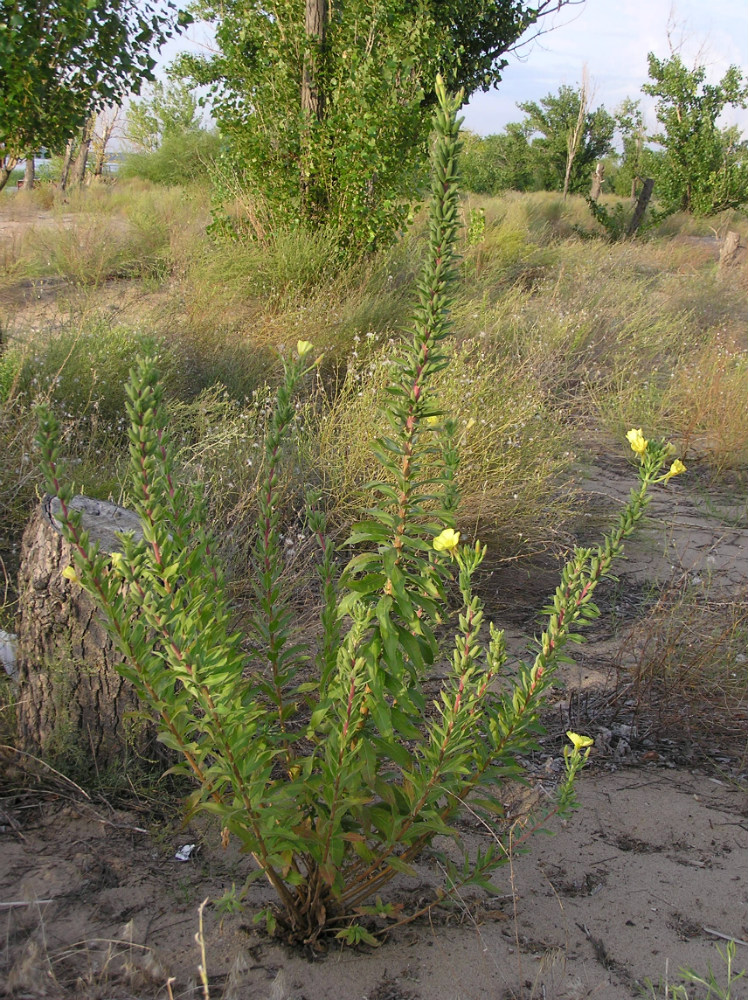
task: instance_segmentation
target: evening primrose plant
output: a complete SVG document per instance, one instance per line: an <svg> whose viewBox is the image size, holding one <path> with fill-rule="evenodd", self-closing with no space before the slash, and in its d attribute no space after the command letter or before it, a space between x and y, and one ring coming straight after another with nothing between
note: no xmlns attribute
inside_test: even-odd
<svg viewBox="0 0 748 1000"><path fill-rule="evenodd" d="M393 877L415 877L414 861L448 837L463 850L462 860L439 853L445 882L425 908L473 886L497 892L491 877L515 845L553 814L574 806L573 782L589 756L589 739L571 733L564 780L535 820L510 833L504 807L508 783L524 780L522 758L537 747L540 709L568 643L579 640L578 628L598 615L591 598L647 506L649 486L666 479L667 446L629 437L639 460L639 482L610 534L595 548L577 549L564 569L532 660L507 671L504 633L484 620L483 603L473 590L473 579L486 554L485 545L463 542L456 521L460 433L457 422L441 411L432 383L450 361L445 349L458 224L458 100L449 99L440 83L427 258L419 284L412 328L396 356L382 416L388 428L372 444L382 474L370 487L370 505L343 547L349 560L341 572L322 512L311 497L306 521L319 546L320 631L315 650L301 644L283 580L286 567L279 526L278 489L295 422L295 394L317 365L312 344L304 339L284 362L284 376L265 435L265 459L253 560L254 622L245 639L232 633L229 601L200 495L181 483L154 361L139 360L127 389L133 503L142 521L142 537L121 535L122 553L107 555L89 543L58 470L59 434L52 411L41 409L39 442L49 491L59 498L62 530L74 549L75 566L67 573L93 595L125 661L119 669L157 720L161 739L177 760L173 770L193 776L196 786L189 807L217 815L224 844L234 837L253 861L248 883L263 877L274 889L277 902L256 916L286 941L322 948L330 935L350 944L376 944L390 922L412 918L380 895ZM470 854L456 826L464 807L496 833ZM459 610L450 614L447 594L459 594Z"/></svg>

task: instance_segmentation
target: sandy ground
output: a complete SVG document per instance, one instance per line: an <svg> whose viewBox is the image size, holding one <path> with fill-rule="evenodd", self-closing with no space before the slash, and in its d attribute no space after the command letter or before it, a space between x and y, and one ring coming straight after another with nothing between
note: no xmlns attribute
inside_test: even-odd
<svg viewBox="0 0 748 1000"><path fill-rule="evenodd" d="M586 776L580 791L582 808L551 837L535 838L531 853L513 859L498 880L501 892L496 898L465 898L452 914L439 913L398 929L379 950L333 951L315 962L271 943L252 927L250 915L221 916L207 908L205 922L211 996L308 1000L478 1000L503 997L618 998L637 995L636 984L672 978L681 964L703 970L716 960L717 933L748 940L748 821L745 792L728 781L659 764L641 764L614 771L600 766ZM202 897L221 895L240 874L242 859L217 847L217 835L196 836L195 830L162 836L138 831L142 816L46 801L22 831L6 828L2 838L2 899L30 901L3 913L5 954L12 957L6 985L20 996L59 996L63 985L84 996L164 995L167 977L175 976L174 995L197 997L197 907ZM202 845L195 859L185 864L174 859L174 848L192 838ZM437 874L426 860L421 883L410 890L413 899L426 894ZM266 901L261 888L253 890L252 902Z"/></svg>
<svg viewBox="0 0 748 1000"><path fill-rule="evenodd" d="M745 595L748 582L748 530L735 514L741 498L723 497L722 514L704 510L699 493L680 486L655 500L650 521L631 544L620 572L618 627L602 619L580 650L548 718L542 750L531 763L537 794L552 788L562 768L563 731L571 725L596 737L592 763L579 784L581 809L547 836L534 837L529 854L516 853L495 878L498 896L468 895L450 912L438 910L394 931L379 950L332 950L322 957L294 953L271 941L252 924L251 913L272 899L256 882L244 913L221 916L210 904L204 914L210 997L285 1000L498 1000L505 997L614 1000L641 995L646 983L677 982L680 966L724 971L715 946L736 938L738 969L748 966L748 768L746 734L711 747L660 723L627 693L624 668L638 656L642 620L620 595L637 594L643 584L687 575L695 587L709 575L712 596ZM154 822L147 805L119 812L103 802L89 802L60 780L50 788L17 792L0 800L0 993L21 997L167 997L169 977L174 998L203 996L197 981L198 950L194 940L201 899L216 899L244 878L248 863L231 849L221 850L218 831L206 825L180 829L177 815ZM583 486L611 508L626 494L630 473L615 464L588 472ZM426 856L419 868L419 881L393 887L394 898L409 904L425 902L440 875L435 858ZM462 834L469 840L490 836L466 816ZM186 842L199 845L191 861L176 861L175 850ZM732 1000L748 997L748 984L734 987ZM529 610L515 607L517 622Z"/></svg>

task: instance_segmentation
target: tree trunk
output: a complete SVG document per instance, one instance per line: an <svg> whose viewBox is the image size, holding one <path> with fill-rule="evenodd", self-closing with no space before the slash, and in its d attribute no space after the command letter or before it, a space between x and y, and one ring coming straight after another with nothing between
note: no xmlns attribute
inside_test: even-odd
<svg viewBox="0 0 748 1000"><path fill-rule="evenodd" d="M318 221L324 216L325 202L324 196L314 181L313 131L314 123L322 121L324 114L324 94L319 85L318 75L320 62L324 50L328 12L327 0L305 0L305 32L307 40L307 52L304 58L300 99L304 124L301 138L300 189L303 211L308 219Z"/></svg>
<svg viewBox="0 0 748 1000"><path fill-rule="evenodd" d="M93 173L93 177L101 177L106 159L107 148L117 124L121 108L116 106L99 114L96 119L96 125L92 134L94 151L95 155Z"/></svg>
<svg viewBox="0 0 748 1000"><path fill-rule="evenodd" d="M587 69L585 65L580 90L580 106L577 121L567 138L567 158L563 189L563 199L567 199L571 178L571 174L574 160L580 147L585 128L587 109L589 102L589 91Z"/></svg>
<svg viewBox="0 0 748 1000"><path fill-rule="evenodd" d="M651 177L644 180L643 185L634 213L627 230L627 236L633 236L637 232L643 220L645 212L652 195L654 185L654 181Z"/></svg>
<svg viewBox="0 0 748 1000"><path fill-rule="evenodd" d="M95 123L95 117L91 117L87 121L82 130L77 154L71 170L71 175L70 180L72 185L76 187L81 187L84 182L88 157L93 135L93 130Z"/></svg>
<svg viewBox="0 0 748 1000"><path fill-rule="evenodd" d="M91 143L91 138L84 138L81 142L74 162L73 163L70 174L70 182L73 187L81 187L84 181L89 150Z"/></svg>
<svg viewBox="0 0 748 1000"><path fill-rule="evenodd" d="M739 234L734 231L728 231L720 251L718 273L720 279L735 279L739 282L745 256L745 249L741 247Z"/></svg>
<svg viewBox="0 0 748 1000"><path fill-rule="evenodd" d="M327 18L327 0L305 0L305 31L310 52L305 59L302 79L301 102L302 112L320 121L323 114L324 96L319 89L317 75L318 59L325 42Z"/></svg>
<svg viewBox="0 0 748 1000"><path fill-rule="evenodd" d="M599 198L601 196L604 179L604 165L602 162L598 162L593 176L590 195L590 199L596 202Z"/></svg>
<svg viewBox="0 0 748 1000"><path fill-rule="evenodd" d="M123 659L107 633L96 607L86 592L62 576L62 571L72 563L71 549L62 536L53 515L59 501L46 497L24 532L19 579L19 604L17 648L18 690L17 719L19 746L28 752L70 764L84 764L97 772L134 756L164 762L164 751L157 748L155 726L145 718L133 719L131 713L140 706L132 686L115 671ZM106 553L120 548L114 531L141 531L137 515L118 506L77 496L71 505L82 512L83 526Z"/></svg>
<svg viewBox="0 0 748 1000"><path fill-rule="evenodd" d="M18 163L18 159L12 156L7 155L0 158L0 191L4 188L13 171Z"/></svg>
<svg viewBox="0 0 748 1000"><path fill-rule="evenodd" d="M60 191L65 191L67 186L75 140L71 137L66 144L65 150L62 161L61 174L59 185Z"/></svg>
<svg viewBox="0 0 748 1000"><path fill-rule="evenodd" d="M35 182L35 174L34 151L27 152L25 166L24 179L23 183L24 189L31 190L34 188Z"/></svg>

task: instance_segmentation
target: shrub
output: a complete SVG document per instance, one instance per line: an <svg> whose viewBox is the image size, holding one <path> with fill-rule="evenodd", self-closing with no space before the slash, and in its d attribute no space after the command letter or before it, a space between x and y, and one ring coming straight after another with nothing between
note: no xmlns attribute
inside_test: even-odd
<svg viewBox="0 0 748 1000"><path fill-rule="evenodd" d="M137 178L161 185L184 185L194 183L209 183L215 160L221 151L221 140L217 132L200 129L165 136L158 149L149 153L129 153L119 168L118 175L126 180Z"/></svg>

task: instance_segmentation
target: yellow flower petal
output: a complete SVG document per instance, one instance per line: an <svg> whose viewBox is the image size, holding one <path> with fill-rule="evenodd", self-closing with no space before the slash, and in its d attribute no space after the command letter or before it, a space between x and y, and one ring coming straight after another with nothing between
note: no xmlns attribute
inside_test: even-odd
<svg viewBox="0 0 748 1000"><path fill-rule="evenodd" d="M594 741L591 737L581 735L571 731L567 731L566 735L573 745L576 751L593 745Z"/></svg>
<svg viewBox="0 0 748 1000"><path fill-rule="evenodd" d="M460 533L450 528L446 528L433 541L433 548L437 551L454 552L459 543Z"/></svg>
<svg viewBox="0 0 748 1000"><path fill-rule="evenodd" d="M312 351L313 347L312 343L308 341L302 340L297 341L297 353L299 358L303 358Z"/></svg>
<svg viewBox="0 0 748 1000"><path fill-rule="evenodd" d="M644 438L641 427L640 429L630 429L626 435L632 449L639 457L643 456L647 449L648 441Z"/></svg>
<svg viewBox="0 0 748 1000"><path fill-rule="evenodd" d="M62 576L66 579L73 583L77 583L80 582L75 569L71 564L62 570Z"/></svg>
<svg viewBox="0 0 748 1000"><path fill-rule="evenodd" d="M666 481L674 476L684 473L686 471L686 467L680 459L676 459L672 464L668 472L665 477L665 481Z"/></svg>

